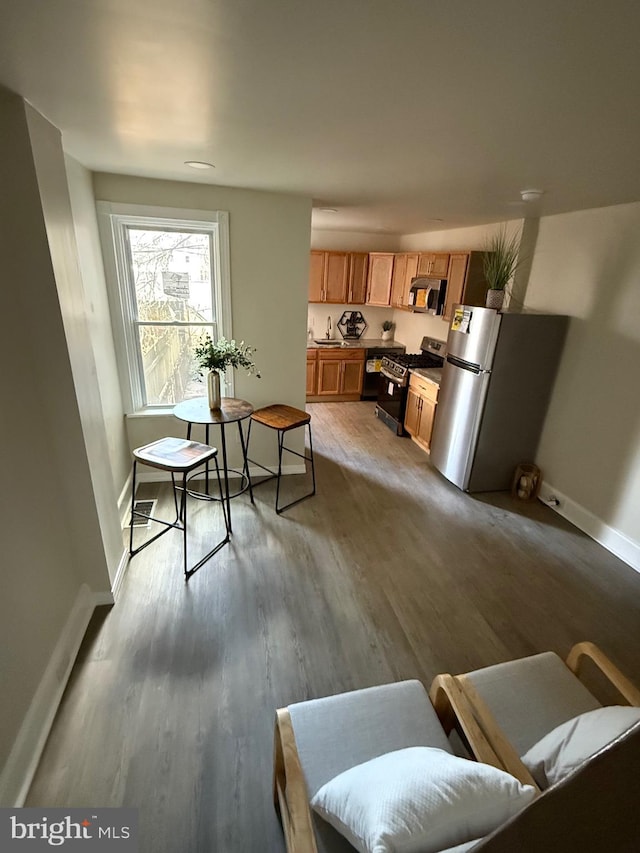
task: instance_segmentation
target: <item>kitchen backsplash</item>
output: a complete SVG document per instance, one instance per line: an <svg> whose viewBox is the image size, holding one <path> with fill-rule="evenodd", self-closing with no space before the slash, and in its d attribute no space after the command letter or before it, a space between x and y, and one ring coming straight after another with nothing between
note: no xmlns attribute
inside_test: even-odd
<svg viewBox="0 0 640 853"><path fill-rule="evenodd" d="M332 338L342 339L337 324L344 311L360 311L368 326L361 337L379 339L382 333L382 322L388 319L394 322L394 339L404 344L408 352L419 352L422 339L425 335L446 341L448 330L448 324L438 317L389 308L375 307L364 305L346 305L309 303L307 329L312 329L314 338L326 338L328 316L331 317Z"/></svg>
<svg viewBox="0 0 640 853"><path fill-rule="evenodd" d="M328 316L331 318L332 337L339 339L343 338L337 326L344 312L359 311L368 325L362 335L363 338L380 338L382 333L382 321L387 320L393 320L393 309L389 308L374 307L363 305L348 305L309 303L308 308L308 320L307 329L312 328L314 338L326 338Z"/></svg>

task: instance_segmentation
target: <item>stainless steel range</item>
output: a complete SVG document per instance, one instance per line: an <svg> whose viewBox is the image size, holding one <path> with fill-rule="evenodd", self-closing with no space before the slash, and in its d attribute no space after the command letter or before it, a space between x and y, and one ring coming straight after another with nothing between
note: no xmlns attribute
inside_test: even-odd
<svg viewBox="0 0 640 853"><path fill-rule="evenodd" d="M377 417L383 421L400 436L404 434L403 422L405 413L410 369L419 368L443 368L446 351L446 343L440 340L424 337L422 341L420 353L412 354L389 355L382 358L380 384L375 413Z"/></svg>

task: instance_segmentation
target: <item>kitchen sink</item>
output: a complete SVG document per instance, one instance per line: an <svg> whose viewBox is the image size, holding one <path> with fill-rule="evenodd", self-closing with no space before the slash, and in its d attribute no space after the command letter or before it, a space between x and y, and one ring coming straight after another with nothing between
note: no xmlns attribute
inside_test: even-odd
<svg viewBox="0 0 640 853"><path fill-rule="evenodd" d="M343 341L331 339L314 339L314 343L321 345L333 347L343 347L348 345Z"/></svg>

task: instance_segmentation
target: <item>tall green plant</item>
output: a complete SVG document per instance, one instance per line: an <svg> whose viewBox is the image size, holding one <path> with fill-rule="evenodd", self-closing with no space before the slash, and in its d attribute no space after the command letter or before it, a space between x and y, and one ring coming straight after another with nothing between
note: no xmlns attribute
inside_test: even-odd
<svg viewBox="0 0 640 853"><path fill-rule="evenodd" d="M484 266L484 274L489 289L496 290L504 290L515 274L522 260L519 256L520 242L518 233L509 236L505 226L488 239L485 245Z"/></svg>

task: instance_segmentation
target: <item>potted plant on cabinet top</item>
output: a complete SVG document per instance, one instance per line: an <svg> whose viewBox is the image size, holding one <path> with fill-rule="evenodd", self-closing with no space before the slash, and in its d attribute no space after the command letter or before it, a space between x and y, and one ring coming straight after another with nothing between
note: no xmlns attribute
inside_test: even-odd
<svg viewBox="0 0 640 853"><path fill-rule="evenodd" d="M493 308L500 310L503 305L505 291L521 263L522 259L519 255L520 249L520 242L519 235L515 233L509 236L505 226L486 240L483 265L484 273L488 287L486 302L486 307Z"/></svg>
<svg viewBox="0 0 640 853"><path fill-rule="evenodd" d="M382 335L381 340L386 341L391 340L393 335L392 328L393 330L393 322L389 320L382 321Z"/></svg>
<svg viewBox="0 0 640 853"><path fill-rule="evenodd" d="M237 344L235 340L229 341L222 337L214 343L209 335L205 334L202 338L200 343L194 350L196 359L200 367L200 375L204 375L204 371L207 370L207 387L209 408L213 410L220 408L221 401L220 384L220 374L230 366L235 368L242 367L246 369L249 375L254 374L260 379L260 374L253 360L254 348L245 345L243 341Z"/></svg>

